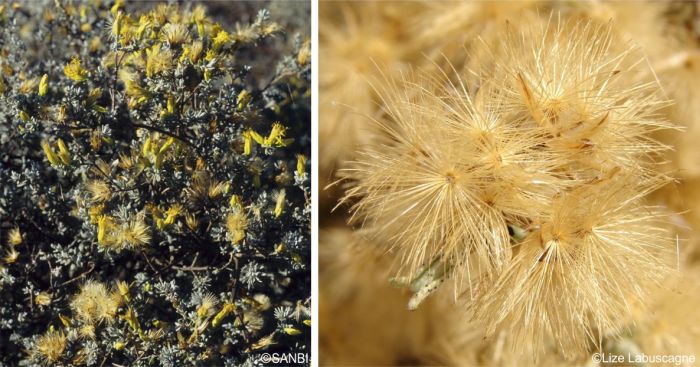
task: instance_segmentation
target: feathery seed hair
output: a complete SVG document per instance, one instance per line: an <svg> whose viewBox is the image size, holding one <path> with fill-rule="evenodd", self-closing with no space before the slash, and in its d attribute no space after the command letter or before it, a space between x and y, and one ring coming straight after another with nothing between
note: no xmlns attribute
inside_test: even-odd
<svg viewBox="0 0 700 367"><path fill-rule="evenodd" d="M374 83L385 115L370 120L382 135L360 152L353 162L339 173L349 185L341 204L350 204L352 222L362 224L362 231L386 249L395 260L399 283L409 285L415 294L408 306L413 309L447 278L454 278L456 298L462 298L477 319L486 321L488 336L503 328L520 337L518 348L538 354L544 350L542 341L553 339L563 354L572 357L586 351L591 342L599 346L602 335L618 335L627 324L618 317L644 301L647 290L670 270L667 253L674 243L658 210L645 206L642 198L670 181L655 162L668 147L654 139L653 133L674 128L657 113L669 103L660 97L658 84L644 80L638 70L646 65L634 49L619 52L612 49L609 25L564 21L553 15L523 31L506 27L501 45L488 45L493 51L479 54L487 67L481 70L447 68L437 72L416 72L398 81L388 78Z"/></svg>

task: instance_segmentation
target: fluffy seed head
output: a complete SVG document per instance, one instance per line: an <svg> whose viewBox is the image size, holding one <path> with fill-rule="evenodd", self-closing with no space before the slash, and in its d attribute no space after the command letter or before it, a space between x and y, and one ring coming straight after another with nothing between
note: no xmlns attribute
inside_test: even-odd
<svg viewBox="0 0 700 367"><path fill-rule="evenodd" d="M19 228L15 227L10 230L8 235L7 242L12 247L20 245L23 241L23 237L21 232Z"/></svg>
<svg viewBox="0 0 700 367"><path fill-rule="evenodd" d="M91 195L91 199L96 202L105 202L110 200L111 196L111 191L110 187L106 182L98 180L92 180L87 185L87 189Z"/></svg>
<svg viewBox="0 0 700 367"><path fill-rule="evenodd" d="M540 149L536 131L514 124L497 108L493 108L490 100L494 95L486 87L477 94L462 88L431 91L410 80L399 83L391 83L381 91L389 120L375 122L385 135L385 141L375 149L366 149L350 168L340 174L351 180L353 186L347 192L346 201L357 201L352 208L354 221L362 221L366 231L395 248L407 275L412 276L427 264L439 258L456 267L457 281L462 282L480 273L489 274L500 268L509 255L508 224L516 224L537 213L537 209L546 205L546 198L553 192L552 185L558 180L552 170L556 165L556 159Z"/></svg>
<svg viewBox="0 0 700 367"><path fill-rule="evenodd" d="M210 293L203 296L199 306L197 309L197 314L199 318L204 318L212 314L218 302L217 297Z"/></svg>
<svg viewBox="0 0 700 367"><path fill-rule="evenodd" d="M172 45L179 45L188 42L190 37L187 27L183 24L169 23L164 26L162 30L162 36L165 41Z"/></svg>
<svg viewBox="0 0 700 367"><path fill-rule="evenodd" d="M121 230L117 231L117 237L116 235L117 242L132 247L140 247L150 243L151 237L150 228L144 221L143 215L138 215L122 224Z"/></svg>
<svg viewBox="0 0 700 367"><path fill-rule="evenodd" d="M528 235L518 246L513 259L494 284L489 285L475 305L475 319L487 321L491 335L502 328L515 336L514 340L526 340L538 352L543 352L545 339L551 338L565 355L572 357L586 352L591 344L600 344L598 337L622 332L629 321L624 315L630 315L648 296L649 287L660 282L670 269L670 251L674 246L663 215L655 208L642 206L638 200L648 192L628 185L629 177L615 177L575 190L555 199L550 210L532 225ZM524 345L513 345L517 349Z"/></svg>
<svg viewBox="0 0 700 367"><path fill-rule="evenodd" d="M385 80L376 87L385 116L372 120L380 134L342 174L349 186L342 203L351 203L352 221L361 223L364 231L392 252L402 280L409 279L413 290L417 280L442 281L444 275L424 274L437 262L447 265L445 276L455 276L456 294L464 294L477 319L486 322L490 336L504 330L515 335L523 350L541 352L545 340L556 340L557 348L570 357L584 351L602 335L618 335L626 324L619 316L644 303L646 289L668 271L667 250L672 246L663 215L641 203L644 197L669 181L656 162L667 148L652 137L655 132L674 128L657 114L668 103L659 97L659 86L642 78L643 59L633 50L613 51L609 27L551 20L524 30L507 29L500 44L488 46L492 51L475 54L485 59L472 63L483 68L463 72L451 67L435 73L419 73L399 81Z"/></svg>
<svg viewBox="0 0 700 367"><path fill-rule="evenodd" d="M504 35L505 41L496 52L496 72L503 77L495 78L502 93L502 104L515 122L538 128L547 140L548 148L560 155L568 158L566 169L579 180L588 180L618 169L629 172L640 171L642 177L656 174L649 165L649 161L670 148L653 139L652 132L671 129L672 125L660 118L659 110L669 104L660 97L661 90L656 82L640 80L641 71L649 71L638 49L629 48L621 52L614 51L610 25L597 26L590 23L574 23L551 20L546 23L542 23L524 31L507 30Z"/></svg>
<svg viewBox="0 0 700 367"><path fill-rule="evenodd" d="M73 297L70 305L75 317L85 324L94 324L102 322L111 322L114 318L116 314L118 306L118 302L112 296L105 285L99 282L91 280L84 284L81 288L79 293Z"/></svg>
<svg viewBox="0 0 700 367"><path fill-rule="evenodd" d="M65 351L67 339L65 335L62 332L50 331L39 337L35 346L34 355L51 363L57 362L61 357Z"/></svg>
<svg viewBox="0 0 700 367"><path fill-rule="evenodd" d="M400 66L392 61L399 59L404 52L404 47L396 47L404 43L395 37L395 33L383 18L381 6L370 3L363 3L361 7L342 2L324 2L319 4L321 12L327 12L328 16L320 16L319 57L323 61L319 67L319 88L324 91L319 95L319 164L322 170L334 170L345 160L353 158L356 147L366 144L371 132L365 120L358 115L371 115L376 109L373 90L366 82L366 78L376 72L375 64L386 65L388 70L397 70Z"/></svg>
<svg viewBox="0 0 700 367"><path fill-rule="evenodd" d="M245 237L245 232L248 227L248 219L242 208L240 206L236 206L231 214L227 214L225 226L230 239L233 244L237 244L241 242Z"/></svg>
<svg viewBox="0 0 700 367"><path fill-rule="evenodd" d="M146 76L150 78L158 74L169 70L172 65L173 61L173 56L171 51L167 49L163 50L160 44L157 44L146 50Z"/></svg>

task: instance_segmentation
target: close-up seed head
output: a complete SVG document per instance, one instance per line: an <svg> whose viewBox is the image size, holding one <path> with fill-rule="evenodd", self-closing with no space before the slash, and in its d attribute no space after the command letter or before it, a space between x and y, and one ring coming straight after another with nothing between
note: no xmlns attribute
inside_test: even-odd
<svg viewBox="0 0 700 367"><path fill-rule="evenodd" d="M436 326L438 338L428 337L409 349L417 364L464 365L565 365L590 362L591 353L636 346L629 336L652 305L648 298L689 259L678 232L689 214L674 214L671 210L685 206L666 197L674 191L674 136L682 129L668 116L674 104L647 51L664 49L649 44L665 35L644 34L637 44L629 21L616 4L601 4L585 9L579 3L522 2L518 3L416 3L418 18L383 5L377 14L391 11L400 16L383 24L398 33L411 30L408 43L393 38L394 33L369 36L351 26L321 26L325 38L346 32L366 43L376 37L397 55L374 65L373 75L365 78L376 105L362 112L350 103L347 113L320 120L328 129L359 111L374 136L350 149L335 167L321 167L321 175L340 178L332 187L344 189L342 196L332 191L322 201L336 202L334 216L320 226L332 229L345 219L368 251L376 251L383 262L374 266L387 272L386 279L374 280L337 271L321 272L321 282L373 291L382 280L404 289L404 308L413 311L415 320L436 311L430 320ZM334 349L335 334L352 330L346 324L322 329L328 361L351 364L386 364L367 343L352 344L359 354ZM350 251L357 245L325 245L323 268L338 264L367 262L361 254ZM361 306L335 296L339 291L331 287L320 289L330 306L329 316ZM669 16L652 5L634 4L644 18ZM341 98L341 88L321 83L329 98ZM343 139L321 134L321 144L336 146ZM354 78L338 76L337 85L354 86ZM602 10L622 24L603 20ZM421 57L412 57L411 47L420 48ZM363 315L348 320L359 325ZM405 69L392 67L398 63L408 63ZM382 297L385 292L376 290L372 297ZM620 339L628 340L633 346L622 346ZM358 6L358 12L373 8ZM343 57L339 49L333 57Z"/></svg>
<svg viewBox="0 0 700 367"><path fill-rule="evenodd" d="M61 358L66 348L67 340L65 333L54 331L48 331L37 339L34 349L32 351L33 355L40 360L45 360L49 365L58 362Z"/></svg>
<svg viewBox="0 0 700 367"><path fill-rule="evenodd" d="M89 281L81 286L79 293L74 296L71 302L71 308L76 318L85 324L95 324L105 322L112 322L117 314L118 303L113 298L105 285L96 281Z"/></svg>

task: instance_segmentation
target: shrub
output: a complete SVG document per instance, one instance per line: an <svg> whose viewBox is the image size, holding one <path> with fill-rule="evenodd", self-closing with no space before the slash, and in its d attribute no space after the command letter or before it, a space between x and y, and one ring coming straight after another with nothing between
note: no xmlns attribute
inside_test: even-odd
<svg viewBox="0 0 700 367"><path fill-rule="evenodd" d="M284 30L264 9L250 22L231 29L211 20L204 7L157 4L151 9L129 11L118 1L112 5L101 1L0 4L0 145L0 226L6 254L0 272L0 361L7 364L103 365L115 363L135 366L234 365L254 362L261 351L308 352L310 335L310 233L309 124L310 114L310 45L299 36L290 39L293 48L274 40L284 37ZM261 66L277 62L276 69Z"/></svg>

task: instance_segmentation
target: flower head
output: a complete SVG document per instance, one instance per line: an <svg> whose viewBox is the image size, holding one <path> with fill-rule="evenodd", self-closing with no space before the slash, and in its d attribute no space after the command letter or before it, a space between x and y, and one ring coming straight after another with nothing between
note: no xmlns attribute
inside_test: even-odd
<svg viewBox="0 0 700 367"><path fill-rule="evenodd" d="M197 314L199 318L204 318L212 314L218 302L218 299L212 293L208 293L202 297L201 301L197 310Z"/></svg>
<svg viewBox="0 0 700 367"><path fill-rule="evenodd" d="M79 83L87 80L88 71L82 68L80 59L76 55L64 68L64 74L75 82Z"/></svg>
<svg viewBox="0 0 700 367"><path fill-rule="evenodd" d="M224 30L220 30L213 39L212 46L214 50L218 50L226 46L233 40L229 34L229 33Z"/></svg>
<svg viewBox="0 0 700 367"><path fill-rule="evenodd" d="M381 91L387 111L388 121L376 121L377 128L383 130L385 143L361 152L358 159L340 173L352 182L344 201L353 203L353 221L362 221L367 232L396 251L406 275L413 278L428 264L437 260L448 265L463 264L452 272L459 284L480 274L488 275L501 268L510 255L509 224L521 223L545 206L558 180L553 170L556 166L557 158L540 149L536 132L511 123L499 108L491 108L494 95L488 87L475 93L444 82L446 89L433 92L409 80L399 83L390 83Z"/></svg>
<svg viewBox="0 0 700 367"><path fill-rule="evenodd" d="M190 38L188 29L184 24L174 23L168 23L163 27L162 32L162 38L171 45L179 45L188 42Z"/></svg>
<svg viewBox="0 0 700 367"><path fill-rule="evenodd" d="M236 206L231 213L227 215L225 225L227 231L230 239L233 244L237 244L241 242L245 237L248 226L248 219L242 208L240 206Z"/></svg>
<svg viewBox="0 0 700 367"><path fill-rule="evenodd" d="M379 133L340 174L349 185L341 204L350 204L351 222L362 224L362 231L393 255L399 274L395 282L409 286L414 293L408 308L414 308L446 278L452 277L475 319L486 323L488 335L512 334L522 350L542 352L545 339L557 342L557 348L569 357L583 352L603 335L618 335L627 323L619 317L645 301L646 289L668 271L667 254L672 244L663 215L641 203L644 197L670 181L657 164L659 154L669 149L652 136L658 131L674 128L657 114L666 104L656 83L646 81L635 71L642 58L631 49L612 49L610 29L585 23L548 22L516 31L507 28L500 44L493 45L474 62L482 68L462 72L453 66L436 72L421 72L398 81L387 78L374 84L383 108L382 115L371 119Z"/></svg>
<svg viewBox="0 0 700 367"><path fill-rule="evenodd" d="M19 228L17 227L13 227L9 232L7 242L12 247L20 245L23 241L23 237L21 232Z"/></svg>
<svg viewBox="0 0 700 367"><path fill-rule="evenodd" d="M39 96L43 96L47 94L48 90L48 75L44 74L41 79L39 84L38 93Z"/></svg>
<svg viewBox="0 0 700 367"><path fill-rule="evenodd" d="M117 233L117 242L132 247L138 247L146 245L151 241L151 235L149 226L145 224L143 214L138 214L124 223L122 225L120 229Z"/></svg>
<svg viewBox="0 0 700 367"><path fill-rule="evenodd" d="M87 185L87 190L90 192L92 200L97 203L109 201L112 195L111 189L109 185L105 182L100 180L92 180Z"/></svg>
<svg viewBox="0 0 700 367"><path fill-rule="evenodd" d="M172 52L168 49L161 49L161 44L155 44L150 48L146 50L146 76L150 78L165 71L169 70L173 62L173 57Z"/></svg>
<svg viewBox="0 0 700 367"><path fill-rule="evenodd" d="M670 269L673 240L665 223L666 219L656 208L643 206L639 200L653 187L643 188L639 191L627 184L629 177L614 177L573 191L555 199L551 208L532 228L526 238L519 244L517 253L495 283L482 293L474 306L477 319L486 321L489 333L505 330L514 336L514 340L527 341L525 348L533 346L536 352L541 352L547 339L556 340L562 353L568 356L580 355L588 350L590 343L597 344L601 335L614 335L622 331L630 321L622 315L629 315L646 300L650 285L659 284Z"/></svg>
<svg viewBox="0 0 700 367"><path fill-rule="evenodd" d="M94 324L102 322L111 322L116 315L119 304L110 293L105 285L99 282L91 280L85 283L81 288L79 293L73 297L70 305L74 315L82 322L86 324Z"/></svg>
<svg viewBox="0 0 700 367"><path fill-rule="evenodd" d="M33 352L35 356L43 359L51 363L57 362L62 356L66 348L67 338L63 332L49 331L37 339Z"/></svg>

